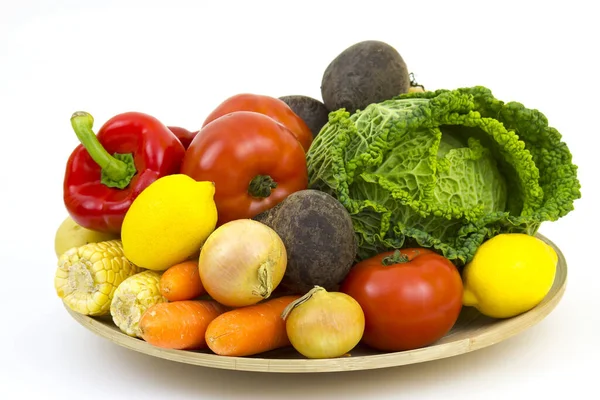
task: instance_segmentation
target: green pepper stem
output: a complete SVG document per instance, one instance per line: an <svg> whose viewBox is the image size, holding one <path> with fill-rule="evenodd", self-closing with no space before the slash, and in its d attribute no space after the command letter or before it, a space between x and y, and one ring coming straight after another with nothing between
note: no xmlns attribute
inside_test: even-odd
<svg viewBox="0 0 600 400"><path fill-rule="evenodd" d="M251 196L258 198L264 198L268 197L271 193L272 189L276 188L277 184L270 176L266 175L256 175L250 182L248 187L248 191Z"/></svg>
<svg viewBox="0 0 600 400"><path fill-rule="evenodd" d="M93 117L87 112L77 111L71 116L71 124L79 140L91 157L102 169L102 175L101 179L102 183L110 187L117 187L121 189L127 186L136 172L135 166L132 154L120 154L110 155L99 141L92 129L94 121Z"/></svg>

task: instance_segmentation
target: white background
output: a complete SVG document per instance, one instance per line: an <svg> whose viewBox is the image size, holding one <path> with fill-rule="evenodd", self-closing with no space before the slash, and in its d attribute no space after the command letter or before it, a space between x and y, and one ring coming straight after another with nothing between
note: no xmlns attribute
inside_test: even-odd
<svg viewBox="0 0 600 400"><path fill-rule="evenodd" d="M3 1L0 6L0 211L2 320L0 327L0 399L20 399L30 395L46 399L219 399L240 398L275 399L366 398L447 399L524 399L568 396L597 388L598 333L600 328L600 266L598 262L598 160L600 99L597 14L584 1L548 2L483 2L375 1L229 2L224 0L196 3L171 0L160 3L118 1ZM273 95L306 94L320 99L320 81L326 65L343 49L366 38L382 40L396 47L421 83L430 89L485 85L500 99L518 101L542 111L567 141L579 170L583 196L572 213L557 222L544 224L541 230L563 250L569 265L568 288L559 306L538 325L505 342L463 356L411 366L352 373L312 375L278 375L214 370L161 360L127 350L92 334L69 317L52 288L56 265L53 244L54 232L65 216L61 187L66 159L78 142L68 123L72 111L87 110L95 116L96 128L116 113L132 110L150 113L168 124L197 129L214 106L232 94L251 92Z"/></svg>

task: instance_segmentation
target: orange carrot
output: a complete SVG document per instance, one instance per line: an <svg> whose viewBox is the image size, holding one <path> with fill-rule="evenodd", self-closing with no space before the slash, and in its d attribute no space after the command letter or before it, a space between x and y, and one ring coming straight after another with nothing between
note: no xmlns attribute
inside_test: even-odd
<svg viewBox="0 0 600 400"><path fill-rule="evenodd" d="M198 261L186 261L181 263L174 265L169 268L162 274L159 285L161 294L169 301L173 301L192 300L206 293L200 278L198 265Z"/></svg>
<svg viewBox="0 0 600 400"><path fill-rule="evenodd" d="M151 344L158 347L174 349L197 349L206 348L205 333L210 322L229 309L213 300L191 300L187 301L167 302L156 304L148 308L141 318L139 324L142 339Z"/></svg>
<svg viewBox="0 0 600 400"><path fill-rule="evenodd" d="M292 302L301 296L290 295L271 299L254 305L234 309L221 314L210 323L206 331L206 342L210 350L219 355L226 356L250 356L290 345L286 330L285 320L281 316L284 309Z"/></svg>

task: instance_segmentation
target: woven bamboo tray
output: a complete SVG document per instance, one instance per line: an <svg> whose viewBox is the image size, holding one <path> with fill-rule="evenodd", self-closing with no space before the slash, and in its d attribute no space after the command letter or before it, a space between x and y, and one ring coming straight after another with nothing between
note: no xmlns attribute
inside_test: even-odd
<svg viewBox="0 0 600 400"><path fill-rule="evenodd" d="M307 373L349 371L384 368L424 362L460 355L496 344L524 331L544 319L559 303L566 289L567 277L567 265L564 256L554 243L539 233L537 236L553 247L557 253L559 259L554 284L545 299L536 307L528 312L509 319L497 320L483 316L473 308L465 307L452 330L444 337L434 344L424 348L404 352L382 353L360 346L352 350L349 356L335 359L314 360L306 359L292 348L281 349L251 357L224 357L213 354L209 351L186 351L157 348L139 339L125 335L114 325L109 317L94 318L76 313L65 307L71 316L84 327L120 346L152 356L178 362L219 369L265 372L292 373Z"/></svg>

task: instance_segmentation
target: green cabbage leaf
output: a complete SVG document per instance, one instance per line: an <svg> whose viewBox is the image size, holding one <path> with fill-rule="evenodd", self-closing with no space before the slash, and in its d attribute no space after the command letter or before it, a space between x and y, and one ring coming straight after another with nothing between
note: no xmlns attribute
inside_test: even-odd
<svg viewBox="0 0 600 400"><path fill-rule="evenodd" d="M343 109L331 112L328 121L314 141L307 154L309 187L327 192L339 200L350 213L359 242L358 261L387 250L416 246L432 248L459 265L464 265L471 260L477 248L486 240L500 233L514 232L535 234L543 221L554 221L574 210L574 201L581 196L576 166L572 163L572 156L558 131L550 126L544 115L517 102L505 103L495 98L488 88L476 87L405 94L367 107L352 114Z"/></svg>

